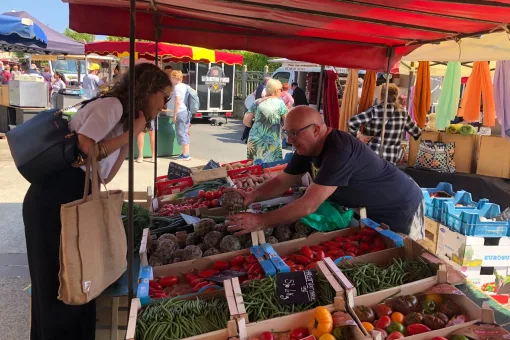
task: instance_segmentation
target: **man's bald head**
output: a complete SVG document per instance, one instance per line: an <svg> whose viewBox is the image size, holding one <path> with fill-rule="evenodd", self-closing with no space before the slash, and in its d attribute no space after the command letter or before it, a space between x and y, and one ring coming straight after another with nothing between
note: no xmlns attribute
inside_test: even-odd
<svg viewBox="0 0 510 340"><path fill-rule="evenodd" d="M319 112L315 109L309 106L304 105L300 105L292 109L288 114L286 118L286 123L289 122L288 126L296 127L300 127L305 126L309 124L315 124L319 125L323 124L322 118Z"/></svg>
<svg viewBox="0 0 510 340"><path fill-rule="evenodd" d="M322 146L323 142L328 130L319 112L315 109L309 106L302 105L294 108L288 113L285 122L285 129L288 133L288 142L294 145L298 154L309 156L313 156L317 153Z"/></svg>

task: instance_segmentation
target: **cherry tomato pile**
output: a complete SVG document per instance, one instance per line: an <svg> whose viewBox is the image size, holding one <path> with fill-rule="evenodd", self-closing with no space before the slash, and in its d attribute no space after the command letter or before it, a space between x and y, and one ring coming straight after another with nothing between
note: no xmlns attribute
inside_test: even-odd
<svg viewBox="0 0 510 340"><path fill-rule="evenodd" d="M281 256L282 260L291 268L291 271L301 271L307 269L312 269L316 267L317 262L329 256L333 261L341 257L348 256L355 257L361 255L386 249L385 243L383 239L376 230L366 227L357 232L346 237L337 237L330 241L325 241L319 245L307 246L303 246L298 253L288 256Z"/></svg>
<svg viewBox="0 0 510 340"><path fill-rule="evenodd" d="M158 216L173 216L185 211L198 208L214 208L220 206L219 198L223 193L223 187L215 191L209 190L208 191L200 190L198 193L198 198L194 198L184 199L178 204L164 204L162 208L158 212Z"/></svg>
<svg viewBox="0 0 510 340"><path fill-rule="evenodd" d="M215 261L212 268L196 272L184 273L182 281L176 276L164 277L149 281L149 295L151 298L158 299L177 296L191 293L204 292L215 290L214 286L220 285L219 283L206 280L209 278L225 270L230 270L247 273L239 278L240 283L252 280L258 280L265 277L264 271L254 255L251 254L246 256L239 255L228 261Z"/></svg>

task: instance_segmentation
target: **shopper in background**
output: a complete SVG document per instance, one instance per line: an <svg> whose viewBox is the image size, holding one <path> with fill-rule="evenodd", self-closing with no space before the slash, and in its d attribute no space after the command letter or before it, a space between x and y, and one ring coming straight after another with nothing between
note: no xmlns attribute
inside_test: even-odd
<svg viewBox="0 0 510 340"><path fill-rule="evenodd" d="M65 89L66 87L65 81L65 77L62 73L58 72L55 72L53 78L54 76L54 78L51 89L52 89L52 103L54 108L57 108L57 95L59 90L61 89Z"/></svg>
<svg viewBox="0 0 510 340"><path fill-rule="evenodd" d="M30 186L23 203L23 215L31 282L31 317L30 340L95 340L96 316L95 300L83 305L67 305L58 299L59 279L59 250L61 230L60 207L64 204L82 199L84 194L85 167L77 165L50 176L41 182ZM70 122L70 130L77 132L78 150L85 158L91 147L96 147L102 176L108 184L117 173L127 156L129 137L128 125L129 109L129 74L103 96L87 103L78 110ZM149 121L153 120L164 107L171 90L170 81L167 75L154 64L140 64L135 67L135 111L134 134L137 135L145 129Z"/></svg>
<svg viewBox="0 0 510 340"><path fill-rule="evenodd" d="M284 102L286 106L289 111L291 110L294 104L294 100L291 94L288 92L290 88L288 83L286 83L282 85L282 92L281 97Z"/></svg>
<svg viewBox="0 0 510 340"><path fill-rule="evenodd" d="M7 65L5 65L3 71L1 71L2 73L2 84L8 84L9 82L12 78L12 76L10 72L10 67L7 63Z"/></svg>
<svg viewBox="0 0 510 340"><path fill-rule="evenodd" d="M173 87L173 93L172 98L174 101L174 107L173 120L174 121L178 144L182 146L182 152L178 159L182 160L190 160L190 141L189 130L191 117L190 116L186 104L187 94L188 96L187 84L182 83L183 77L182 71L177 70L172 71L170 76Z"/></svg>
<svg viewBox="0 0 510 340"><path fill-rule="evenodd" d="M33 68L31 68L31 65L27 62L25 62L21 64L21 68L22 74L27 74L40 76L40 75L35 69L35 67ZM36 64L32 64L32 66L36 66L34 65Z"/></svg>
<svg viewBox="0 0 510 340"><path fill-rule="evenodd" d="M164 68L165 74L166 72L170 79L172 72L173 71L174 71L173 67L169 65L166 65Z"/></svg>
<svg viewBox="0 0 510 340"><path fill-rule="evenodd" d="M292 96L294 100L294 105L297 106L304 105L308 106L309 105L308 100L307 100L305 91L299 87L298 86L297 82L293 82L291 86L291 87L293 91Z"/></svg>
<svg viewBox="0 0 510 340"><path fill-rule="evenodd" d="M84 76L82 83L83 92L83 96L88 99L96 97L98 93L100 88L104 85L106 81L106 77L99 79L98 75L100 71L100 66L96 63L91 63L88 68L90 72Z"/></svg>
<svg viewBox="0 0 510 340"><path fill-rule="evenodd" d="M376 154L380 154L381 136L384 123L386 126L384 141L384 148L382 158L395 165L402 151L401 143L405 138L405 132L408 132L415 139L419 138L422 131L412 119L403 107L401 107L398 101L398 94L399 90L397 85L390 83L388 89L388 96L386 121L383 123L384 107L384 97L386 90L386 84L382 85L380 102L383 104L373 106L366 111L352 117L348 122L349 132L355 136L370 147ZM360 126L364 126L364 133L360 132Z"/></svg>
<svg viewBox="0 0 510 340"><path fill-rule="evenodd" d="M112 81L114 84L120 81L120 77L121 75L120 70L120 66L118 65L117 64L113 71Z"/></svg>
<svg viewBox="0 0 510 340"><path fill-rule="evenodd" d="M155 154L155 124L154 119L152 122L151 120L150 128L148 128L149 139L151 148L151 162L154 164L156 155ZM138 134L137 138L138 156L136 160L137 163L142 163L144 158L144 153L143 153L145 138L145 131Z"/></svg>
<svg viewBox="0 0 510 340"><path fill-rule="evenodd" d="M244 116L243 122L247 127L251 127L247 145L247 158L252 160L261 159L265 162L270 162L282 159L282 133L281 123L285 118L288 111L281 97L282 85L280 81L273 79L269 79L266 86L266 97L256 100L252 106Z"/></svg>
<svg viewBox="0 0 510 340"><path fill-rule="evenodd" d="M45 80L47 83L51 83L52 79L51 80L52 76L50 70L50 68L46 66L41 74L41 75Z"/></svg>
<svg viewBox="0 0 510 340"><path fill-rule="evenodd" d="M18 75L21 75L21 71L19 71L19 67L16 65L14 65L11 71L12 79L16 79L14 78Z"/></svg>

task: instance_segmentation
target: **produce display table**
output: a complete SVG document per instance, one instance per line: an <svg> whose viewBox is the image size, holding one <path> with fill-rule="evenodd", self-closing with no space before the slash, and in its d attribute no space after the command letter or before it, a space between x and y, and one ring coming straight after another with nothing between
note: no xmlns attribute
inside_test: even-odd
<svg viewBox="0 0 510 340"><path fill-rule="evenodd" d="M500 205L503 209L509 206L510 198L510 180L501 178L484 176L475 174L459 173L440 173L432 171L421 170L410 167L402 167L398 167L415 180L418 185L423 188L431 188L436 187L438 183L443 182L451 183L455 190L465 190L471 193L473 200L478 201L483 198L487 198L492 202Z"/></svg>

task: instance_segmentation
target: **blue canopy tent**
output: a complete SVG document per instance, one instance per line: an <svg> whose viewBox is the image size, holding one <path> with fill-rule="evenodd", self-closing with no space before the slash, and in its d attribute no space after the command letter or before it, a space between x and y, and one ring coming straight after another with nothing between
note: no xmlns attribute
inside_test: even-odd
<svg viewBox="0 0 510 340"><path fill-rule="evenodd" d="M15 17L4 15L0 15L0 49L11 51L11 50L38 51L44 50L47 46L48 42L46 35L41 28L30 19Z"/></svg>

